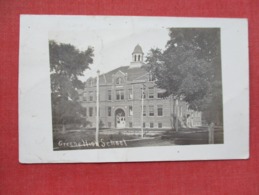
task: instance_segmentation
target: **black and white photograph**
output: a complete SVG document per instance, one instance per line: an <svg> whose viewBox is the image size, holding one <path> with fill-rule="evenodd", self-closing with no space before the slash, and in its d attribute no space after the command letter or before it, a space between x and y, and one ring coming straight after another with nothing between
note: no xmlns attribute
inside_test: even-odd
<svg viewBox="0 0 259 195"><path fill-rule="evenodd" d="M125 31L113 37L117 33L115 28L113 29L94 31L101 36L93 37L94 33L88 32L81 33L63 32L50 33L49 46L52 112L53 142L54 150L88 149L105 148L138 147L183 145L206 144L224 144L222 92L220 39L220 28L175 28L170 26L159 29L153 29L138 33L131 33L129 37ZM114 40L109 44L110 35ZM102 46L97 45L101 41ZM122 41L121 36L125 37Z"/></svg>
<svg viewBox="0 0 259 195"><path fill-rule="evenodd" d="M87 162L168 161L175 160L245 159L249 157L249 110L247 21L243 19L191 18L118 16L48 16L22 15L20 31L19 94L19 139L20 163Z"/></svg>

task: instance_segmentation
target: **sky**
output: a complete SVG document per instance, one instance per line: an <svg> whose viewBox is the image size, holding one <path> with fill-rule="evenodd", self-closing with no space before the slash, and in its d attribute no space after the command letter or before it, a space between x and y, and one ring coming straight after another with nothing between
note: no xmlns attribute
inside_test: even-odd
<svg viewBox="0 0 259 195"><path fill-rule="evenodd" d="M93 26L88 23L80 29L80 27L62 29L62 31L53 29L49 33L49 40L54 40L59 43L68 43L73 45L80 50L86 50L90 46L94 48L94 62L90 66L91 70L86 70L84 76L80 78L83 82L90 77L95 77L97 70L100 70L101 74L122 66L129 66L132 59L131 55L136 45L139 44L142 48L145 57L151 48L159 48L164 49L166 44L169 39L168 30L169 26L167 26L162 23L146 23L141 20L138 23L138 20L131 21L126 19L119 20L107 20L104 18L91 18Z"/></svg>

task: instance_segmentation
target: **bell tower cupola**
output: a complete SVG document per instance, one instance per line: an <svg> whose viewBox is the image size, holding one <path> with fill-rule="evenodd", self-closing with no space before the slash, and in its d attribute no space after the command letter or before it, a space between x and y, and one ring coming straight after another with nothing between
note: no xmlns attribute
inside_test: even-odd
<svg viewBox="0 0 259 195"><path fill-rule="evenodd" d="M134 49L133 53L132 54L132 61L130 67L132 68L136 67L140 67L144 64L143 62L143 58L144 54L140 45L138 44Z"/></svg>

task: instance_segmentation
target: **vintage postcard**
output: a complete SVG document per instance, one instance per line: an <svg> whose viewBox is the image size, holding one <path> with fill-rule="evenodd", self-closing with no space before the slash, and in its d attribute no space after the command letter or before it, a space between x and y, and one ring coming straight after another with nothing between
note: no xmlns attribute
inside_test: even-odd
<svg viewBox="0 0 259 195"><path fill-rule="evenodd" d="M19 84L19 159L21 163L124 162L149 161L244 159L249 158L249 106L248 25L246 19L188 18L158 17L102 16L76 16L20 15Z"/></svg>

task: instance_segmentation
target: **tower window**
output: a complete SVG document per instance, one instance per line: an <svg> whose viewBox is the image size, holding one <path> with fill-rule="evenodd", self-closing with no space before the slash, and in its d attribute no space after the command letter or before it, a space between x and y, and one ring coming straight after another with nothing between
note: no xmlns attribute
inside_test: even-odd
<svg viewBox="0 0 259 195"><path fill-rule="evenodd" d="M136 55L134 56L135 60L133 61L137 61L137 56Z"/></svg>
<svg viewBox="0 0 259 195"><path fill-rule="evenodd" d="M138 61L140 61L140 55L138 55Z"/></svg>

